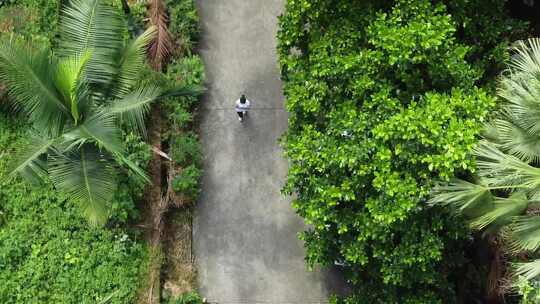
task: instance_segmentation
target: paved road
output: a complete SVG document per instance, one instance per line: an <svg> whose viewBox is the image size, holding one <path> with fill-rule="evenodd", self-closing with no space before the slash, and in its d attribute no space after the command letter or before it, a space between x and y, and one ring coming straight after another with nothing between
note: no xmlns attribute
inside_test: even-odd
<svg viewBox="0 0 540 304"><path fill-rule="evenodd" d="M287 127L287 115L283 108L283 99L277 64L276 45L277 17L281 12L283 4L282 0L198 0L198 6L201 17L202 39L200 50L206 65L209 90L202 103L201 136L206 157L204 164L203 191L197 206L194 221L194 251L197 263L200 292L210 301L221 304L234 303L254 304L259 303L323 303L327 301L329 286L335 280L319 272L308 272L305 267L303 247L296 234L304 228L302 222L291 209L289 200L279 194L287 172L287 166L277 142ZM233 109L233 101L244 91L252 102L253 109L248 119L243 125L239 123Z"/></svg>

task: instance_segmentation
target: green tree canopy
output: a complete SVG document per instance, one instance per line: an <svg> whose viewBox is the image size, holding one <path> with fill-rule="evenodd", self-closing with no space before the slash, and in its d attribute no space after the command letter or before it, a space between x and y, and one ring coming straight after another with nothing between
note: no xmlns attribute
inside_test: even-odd
<svg viewBox="0 0 540 304"><path fill-rule="evenodd" d="M508 37L519 24L505 21L501 2L484 18L472 18L480 1L463 1L446 6L442 1L399 1L290 0L280 21L279 54L287 108L290 113L289 128L283 142L290 165L286 193L295 194L293 205L311 227L303 235L309 264L341 265L348 273L357 295L349 303L451 303L456 300L456 281L464 258L462 249L466 241L466 230L439 209L425 208L431 189L437 179L450 179L456 172L475 166L471 154L486 115L496 103L490 91L476 87L489 81L487 67L499 66L506 57L500 54L479 60L486 51L506 45L504 39L495 47L491 38L473 44L468 28L486 24L486 36ZM470 20L465 31L457 21Z"/></svg>

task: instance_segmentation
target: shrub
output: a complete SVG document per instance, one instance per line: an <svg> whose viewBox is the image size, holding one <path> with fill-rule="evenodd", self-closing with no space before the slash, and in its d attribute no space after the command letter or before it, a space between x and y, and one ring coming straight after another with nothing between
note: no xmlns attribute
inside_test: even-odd
<svg viewBox="0 0 540 304"><path fill-rule="evenodd" d="M169 121L173 124L167 135L170 141L171 155L174 161L181 171L173 180L172 185L174 191L185 195L194 199L200 191L199 181L202 173L200 169L202 152L198 137L195 133L188 131L192 126L194 107L199 97L182 97L171 99L166 105ZM200 86L203 84L205 75L203 62L198 55L174 59L169 65L166 74L166 78L171 86L185 85L190 86ZM178 6L183 7L192 5L192 1L188 0L172 5L171 11L179 10ZM188 31L184 34L189 35L190 27L184 27L181 31Z"/></svg>
<svg viewBox="0 0 540 304"><path fill-rule="evenodd" d="M147 7L148 3L145 1L136 1L129 5L130 10L130 14L128 17L128 23L129 31L136 35L140 34L140 31L143 31L147 12Z"/></svg>
<svg viewBox="0 0 540 304"><path fill-rule="evenodd" d="M204 80L204 65L199 55L194 55L189 57L183 57L179 59L176 59L171 62L168 67L168 71L167 75L176 83L187 85L201 85Z"/></svg>
<svg viewBox="0 0 540 304"><path fill-rule="evenodd" d="M175 59L169 64L165 77L171 87L182 85L195 86L202 86L205 78L204 67L202 60L199 56L194 55L194 56ZM184 97L173 98L165 104L165 107L168 119L179 129L188 128L190 123L193 121L193 107L198 100L198 97L188 96Z"/></svg>
<svg viewBox="0 0 540 304"><path fill-rule="evenodd" d="M133 163L141 168L146 169L152 156L152 152L149 144L147 144L141 136L131 131L126 131L124 129L122 138L123 138L126 149L127 157ZM137 199L142 197L146 185L135 177L132 172L125 170L123 175L120 176L121 182L128 185L129 191L134 198ZM125 187L119 187L122 188L126 189Z"/></svg>
<svg viewBox="0 0 540 304"><path fill-rule="evenodd" d="M172 35L175 39L181 51L190 55L198 39L199 33L199 17L193 0L184 0L180 1L176 0L167 0L167 6L169 9L169 16L170 20L169 29Z"/></svg>
<svg viewBox="0 0 540 304"><path fill-rule="evenodd" d="M173 190L179 193L181 193L193 198L200 192L199 185L199 181L202 174L200 169L194 165L190 165L182 170L173 180Z"/></svg>
<svg viewBox="0 0 540 304"><path fill-rule="evenodd" d="M520 298L520 304L536 304L540 302L540 281L536 280L527 280L519 277L517 287L517 293Z"/></svg>
<svg viewBox="0 0 540 304"><path fill-rule="evenodd" d="M0 33L4 33L13 32L17 34L25 36L27 38L38 35L43 35L52 41L56 34L58 16L59 0L14 0L4 1L0 0Z"/></svg>
<svg viewBox="0 0 540 304"><path fill-rule="evenodd" d="M173 140L172 153L172 157L175 162L179 165L185 165L191 162L195 164L200 164L202 154L201 147L197 135L191 132L177 136Z"/></svg>
<svg viewBox="0 0 540 304"><path fill-rule="evenodd" d="M178 298L169 300L168 304L204 304L203 300L199 294L195 292L189 292L182 295Z"/></svg>
<svg viewBox="0 0 540 304"><path fill-rule="evenodd" d="M97 303L111 296L109 303L133 303L139 284L140 273L146 260L146 248L135 240L135 235L116 225L124 224L134 216L133 204L125 204L122 199L132 199L128 193L116 193L110 229L97 229L90 227L81 216L78 207L66 200L48 184L37 187L31 187L19 180L8 181L6 165L12 155L11 151L16 142L23 139L22 124L0 115L0 195L0 212L2 220L0 226L0 303Z"/></svg>
<svg viewBox="0 0 540 304"><path fill-rule="evenodd" d="M16 34L30 33L34 31L32 27L35 23L36 15L34 9L24 9L23 7L15 6L7 6L0 9L0 33L18 33Z"/></svg>
<svg viewBox="0 0 540 304"><path fill-rule="evenodd" d="M290 113L289 130L282 141L291 165L284 193L297 195L292 205L312 228L301 235L307 249L306 261L310 264L343 265L356 292L346 303L451 303L455 301L455 283L462 279L459 272L464 262L463 248L468 237L464 225L441 210L428 210L425 203L431 187L437 179L447 179L459 172L474 166L471 152L486 116L496 103L491 91L475 87L488 82L486 71L501 62L501 57L478 62L490 47L479 49L471 45L444 4L439 1L423 1L401 0L392 2L329 0L289 0L280 22L278 49L287 108ZM495 32L507 31L499 28Z"/></svg>

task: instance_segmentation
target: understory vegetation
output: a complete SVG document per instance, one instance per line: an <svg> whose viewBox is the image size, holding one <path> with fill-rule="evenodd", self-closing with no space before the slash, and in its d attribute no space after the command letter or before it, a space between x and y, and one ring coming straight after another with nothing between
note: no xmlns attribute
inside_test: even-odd
<svg viewBox="0 0 540 304"><path fill-rule="evenodd" d="M13 147L25 139L27 126L1 113L0 118L0 217L0 286L0 303L98 303L107 299L108 303L132 303L135 299L141 276L144 272L147 254L146 246L141 242L137 232L131 229L126 229L126 224L138 215L133 200L137 196L127 184L122 185L126 191L118 191L111 205L113 211L107 229L91 227L81 214L79 206L71 202L57 192L50 183L39 186L31 186L19 180L10 180L7 174L7 164L14 155Z"/></svg>
<svg viewBox="0 0 540 304"><path fill-rule="evenodd" d="M114 179L118 184L117 191L111 192L107 204L106 216L91 217L97 221L109 217L105 228L92 227L83 216L81 202L57 191L49 179L42 175L43 183L30 184L8 175L13 168L12 164L25 155L36 146L28 146L29 142L46 139L47 126L32 128L31 123L40 119L39 115L29 119L23 119L23 115L32 113L32 109L23 107L17 116L11 115L13 107L6 93L0 97L0 199L0 282L0 303L131 303L135 301L145 267L148 254L139 232L129 227L129 223L138 220L139 213L134 204L142 195L141 184L135 181L132 176L123 171ZM20 63L24 62L23 53L7 54L6 49L10 43L18 43L22 46L29 42L45 52L49 46L59 45L56 39L59 4L57 1L11 1L0 8L0 24L2 40L2 67L6 67L8 55L21 56ZM125 128L117 131L119 144L123 146L125 159L137 166L145 167L150 157L150 150L139 135ZM30 136L37 131L44 132L39 139ZM14 72L3 76L3 80L10 77L16 81ZM36 164L34 173L46 166ZM5 92L6 83L2 82L0 91ZM24 96L20 96L19 102L24 102ZM10 95L16 94L13 90ZM24 88L30 90L31 86Z"/></svg>
<svg viewBox="0 0 540 304"><path fill-rule="evenodd" d="M486 123L498 107L499 101L496 95L497 77L506 67L510 58L509 47L513 42L530 36L528 22L511 18L502 0L429 1L425 0L368 1L320 0L289 0L280 21L278 50L287 108L290 113L289 130L282 140L290 165L285 194L296 194L292 205L311 227L301 235L307 250L307 264L341 268L345 272L353 291L350 296L333 299L339 303L449 303L520 302L515 289L505 293L500 260L488 239L471 233L464 217L456 216L445 206L428 204L433 187L457 176L468 178L477 168L476 158L473 153Z"/></svg>
<svg viewBox="0 0 540 304"><path fill-rule="evenodd" d="M194 203L199 191L201 151L196 134L192 132L193 113L204 77L202 61L193 52L198 33L198 17L192 0L169 1L170 33L173 40L169 69L155 73L146 63L147 47L157 33L157 28L147 25L148 8L146 1L84 0L78 1L10 0L0 2L0 280L0 303L134 303L147 301L140 297L148 287L148 278L154 253L148 245L144 225L147 216L144 205L144 195L148 179L145 171L156 150L147 143L144 117L153 101L160 100L167 120L163 135L166 151L173 160L169 165L175 186L174 201ZM201 299L193 292L179 299L180 303L195 303ZM85 19L85 9L92 6L98 18ZM92 153L94 164L85 157L74 157L82 151ZM12 172L32 178L31 183L24 181ZM169 190L166 185L157 185L161 192ZM193 290L192 281L183 291ZM34 94L40 84L43 94ZM165 293L158 296L157 301L163 296L174 299ZM82 32L83 26L88 26L85 36ZM83 43L88 49L77 49Z"/></svg>
<svg viewBox="0 0 540 304"><path fill-rule="evenodd" d="M167 165L166 176L163 191L169 200L167 218L163 243L165 257L162 271L163 275L162 279L164 288L161 297L171 303L199 304L203 302L196 292L196 276L191 247L191 226L192 210L200 192L200 179L202 175L202 150L196 130L195 116L200 96L186 96L175 98L162 103L162 111L164 115L165 127L162 136L163 145L171 159ZM166 82L172 87L184 86L201 88L205 80L204 66L202 60L195 50L199 36L199 17L193 0L174 1L169 0L165 2L170 21L168 26L174 47L164 72Z"/></svg>

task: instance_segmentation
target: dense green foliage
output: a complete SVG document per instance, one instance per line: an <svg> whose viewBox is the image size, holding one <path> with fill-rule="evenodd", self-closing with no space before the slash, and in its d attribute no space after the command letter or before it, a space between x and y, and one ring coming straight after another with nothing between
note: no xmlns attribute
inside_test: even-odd
<svg viewBox="0 0 540 304"><path fill-rule="evenodd" d="M173 183L173 188L176 192L185 194L191 197L196 197L200 190L199 187L199 182L201 175L201 170L194 165L190 165L184 168L183 168L181 172L174 178Z"/></svg>
<svg viewBox="0 0 540 304"><path fill-rule="evenodd" d="M8 181L6 165L15 155L14 148L25 142L27 125L14 122L2 116L0 120L0 245L0 303L134 303L141 284L141 271L145 272L148 255L137 233L125 228L131 222L138 219L135 202L141 198L145 186L137 181L129 171L121 171L117 178L119 184L109 205L110 218L105 229L90 229L81 216L76 205L68 201L47 182L42 186L31 187L18 179ZM0 33L9 37L12 33L36 43L48 43L51 39L53 47L57 42L56 36L58 1L24 0L13 0L0 8ZM163 102L173 126L166 135L177 146L173 149L178 165L192 167L200 162L200 149L196 135L186 131L192 127L192 113L197 97L173 97ZM201 85L204 78L204 69L199 56L190 56L173 60L165 76L146 70L141 76L144 80L142 84L160 84L167 88L176 88L181 84ZM171 1L171 28L176 40L182 45L182 52L175 52L176 57L191 54L197 35L197 17L193 0ZM122 120L122 144L125 149L125 158L138 167L145 168L151 155L148 145L143 142L141 136L129 131L130 125L127 120ZM131 6L131 12L137 28L129 28L137 33L142 27L146 9L142 1ZM201 300L194 293L182 299L188 303ZM194 185L188 190L198 193L198 177ZM114 0L113 5L119 8L119 3ZM0 100L0 107L6 101Z"/></svg>
<svg viewBox="0 0 540 304"><path fill-rule="evenodd" d="M170 22L169 29L176 42L177 46L175 53L182 53L191 55L198 39L199 35L199 17L195 6L195 2L191 0L184 0L180 1L176 0L167 0L166 3L168 10Z"/></svg>
<svg viewBox="0 0 540 304"><path fill-rule="evenodd" d="M127 184L121 187L125 191L117 192L112 204L113 211L109 229L92 229L81 216L78 207L64 198L48 184L37 187L28 186L19 179L10 181L7 177L7 164L14 153L13 147L24 138L25 125L0 115L0 227L0 303L96 303L110 297L109 303L133 303L139 283L139 277L146 258L146 250L141 244L134 241L135 235L121 228L136 215L133 200L136 195ZM134 146L132 157L137 158L143 150Z"/></svg>
<svg viewBox="0 0 540 304"><path fill-rule="evenodd" d="M199 294L195 292L189 292L184 294L177 298L172 299L174 298L169 299L168 303L166 304L204 304L203 300Z"/></svg>
<svg viewBox="0 0 540 304"><path fill-rule="evenodd" d="M9 32L24 36L28 38L44 36L49 40L53 40L57 32L59 0L5 0L0 0L0 33L5 33ZM2 6L3 1L6 3Z"/></svg>
<svg viewBox="0 0 540 304"><path fill-rule="evenodd" d="M521 298L520 304L536 304L540 302L540 281L536 280L518 280L517 284L514 285L516 289Z"/></svg>
<svg viewBox="0 0 540 304"><path fill-rule="evenodd" d="M79 206L67 200L47 181L42 185L31 186L18 179L8 179L7 165L17 155L16 148L28 141L28 125L19 117L8 118L0 113L0 282L0 303L134 303L144 270L148 254L136 232L125 228L130 222L139 218L134 203L140 199L144 187L124 170L116 177L119 185L110 202L109 219L107 227L103 229L92 229L81 216ZM58 1L15 0L0 8L0 36L9 36L15 33L18 37L41 44L48 44L50 40L55 39ZM127 160L144 169L150 158L150 150L140 136L123 128L121 136ZM7 113L6 101L0 93L0 112Z"/></svg>
<svg viewBox="0 0 540 304"><path fill-rule="evenodd" d="M198 136L195 132L197 126L194 119L199 101L199 97L189 97L172 98L162 103L161 108L165 117L165 133L161 135L165 142L162 146L173 161L167 162L168 170L167 175L167 195L172 194L169 208L176 208L165 216L169 227L164 246L164 267L162 271L162 280L164 289L161 293L163 303L178 304L202 304L203 300L195 291L188 292L178 297L178 293L195 289L196 274L195 269L186 265L187 254L184 249L190 245L192 211L200 190L200 184L202 151ZM169 86L188 86L203 87L205 79L204 66L200 56L196 55L195 47L198 39L199 27L199 19L194 0L165 0L170 21L168 27L175 46L171 58L166 67L164 82Z"/></svg>
<svg viewBox="0 0 540 304"><path fill-rule="evenodd" d="M194 126L193 121L193 115L199 100L197 96L186 96L172 99L163 105L170 125L167 136L169 143L169 151L178 172L172 182L173 190L184 195L194 202L200 190L202 150L198 137L192 130ZM199 56L191 54L198 34L198 19L193 0L169 3L171 15L171 32L180 44L181 52L177 54L178 58L174 58L167 67L166 82L170 86L195 86L199 87L203 85L205 78L203 62ZM187 16L181 20L179 16Z"/></svg>
<svg viewBox="0 0 540 304"><path fill-rule="evenodd" d="M193 55L171 60L166 73L167 82L171 85L201 86L204 82L205 76L203 63L201 59L198 55ZM169 120L175 127L188 129L192 126L193 118L193 111L198 101L198 98L193 96L184 96L186 97L177 98L169 102L165 106L167 115Z"/></svg>
<svg viewBox="0 0 540 304"><path fill-rule="evenodd" d="M508 58L508 45L521 38L527 37L528 32L528 28L524 22L509 18L504 8L507 0L465 0L447 1L443 1L447 7L447 11L451 16L456 27L456 38L467 45L470 49L467 55L467 60L472 63L480 73L482 73L481 83L487 83L491 86L495 85L495 80L501 70L505 68L505 63Z"/></svg>
<svg viewBox="0 0 540 304"><path fill-rule="evenodd" d="M290 126L283 143L291 165L285 192L297 194L293 204L297 211L313 227L301 235L306 244L308 264L341 264L348 273L357 297L349 299L349 303L450 303L456 301L457 280L464 280L459 271L464 261L463 249L467 236L464 226L441 210L427 208L425 203L431 188L437 179L447 180L458 172L475 167L471 152L486 116L496 103L490 89L493 82L493 72L500 68L506 58L507 39L513 39L523 31L524 25L506 18L502 1L448 1L448 7L441 1L400 1L288 0L285 15L280 18L279 53ZM477 8L491 6L485 15L477 16ZM469 291L460 289L461 296ZM488 84L488 89L477 88Z"/></svg>
<svg viewBox="0 0 540 304"><path fill-rule="evenodd" d="M202 155L201 148L199 141L198 136L192 132L183 134L173 139L172 146L172 157L175 162L180 165L192 162L196 164L200 164Z"/></svg>
<svg viewBox="0 0 540 304"><path fill-rule="evenodd" d="M504 238L506 244L503 248L507 257L513 257L519 262L514 270L520 279L535 280L532 284L537 284L536 280L540 274L540 262L538 249L540 248L540 218L537 213L540 178L540 170L538 166L540 141L540 119L539 115L540 83L538 76L540 69L540 39L532 39L516 44L508 73L504 74L500 79L498 94L504 102L498 112L485 126L484 139L474 148L474 154L478 160L478 168L471 182L460 179L456 179L445 185L436 188L432 202L450 206L455 211L467 217L473 229L483 230L487 236Z"/></svg>
<svg viewBox="0 0 540 304"><path fill-rule="evenodd" d="M126 156L122 138L122 124L132 130L145 134L144 118L150 103L163 97L163 90L152 83L140 83L140 76L145 66L145 50L157 30L152 27L132 41L126 41L127 24L120 10L101 0L73 0L61 8L58 45L52 52L46 43L20 44L11 40L0 43L0 80L6 87L12 107L23 115L30 123L28 141L20 147L17 156L13 158L10 170L32 181L50 179L56 188L80 206L92 224L102 224L106 222L117 183L117 166L122 166L131 171L133 177L148 181L144 171ZM181 93L175 89L174 94Z"/></svg>

